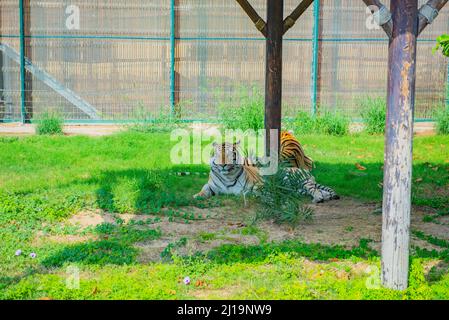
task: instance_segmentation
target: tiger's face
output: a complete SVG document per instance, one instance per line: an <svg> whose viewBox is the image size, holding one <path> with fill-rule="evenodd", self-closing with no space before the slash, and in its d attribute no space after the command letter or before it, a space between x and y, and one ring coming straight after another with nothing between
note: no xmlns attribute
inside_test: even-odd
<svg viewBox="0 0 449 320"><path fill-rule="evenodd" d="M240 142L234 143L225 142L225 143L213 143L213 149L212 164L218 167L222 171L231 171L236 165L240 164L240 154L238 150L238 145L239 147Z"/></svg>

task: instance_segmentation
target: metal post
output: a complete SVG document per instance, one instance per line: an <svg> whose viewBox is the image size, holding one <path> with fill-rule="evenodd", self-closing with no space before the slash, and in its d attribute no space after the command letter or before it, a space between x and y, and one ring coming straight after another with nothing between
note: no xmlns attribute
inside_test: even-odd
<svg viewBox="0 0 449 320"><path fill-rule="evenodd" d="M340 91L340 83L338 79L339 65L340 58L339 55L339 51L340 46L338 42L333 45L332 54L332 64L333 68L332 75L332 85L331 102L330 104L333 108L335 112L337 109L337 104L338 94ZM340 10L334 8L332 27L334 31L341 29L342 21L342 15ZM343 8L341 0L335 0L333 5L337 8ZM339 32L336 37L337 39L341 39L341 35Z"/></svg>
<svg viewBox="0 0 449 320"><path fill-rule="evenodd" d="M25 67L27 58L30 62L32 59L32 53L30 31L31 16L30 0L19 0L20 28L20 65L21 87L21 119L23 123L30 121L33 116L32 93L32 73L27 73Z"/></svg>
<svg viewBox="0 0 449 320"><path fill-rule="evenodd" d="M448 64L447 69L447 73L446 90L446 108L449 109L449 61Z"/></svg>
<svg viewBox="0 0 449 320"><path fill-rule="evenodd" d="M320 8L320 0L315 0L314 3L313 13L314 17L314 22L312 46L313 53L312 58L312 78L311 99L312 107L311 112L314 117L317 111L317 106L318 84L318 70L319 64L318 66L319 54L319 30Z"/></svg>
<svg viewBox="0 0 449 320"><path fill-rule="evenodd" d="M0 122L3 122L6 117L6 111L4 97L4 93L5 89L3 71L3 52L0 51ZM2 7L0 3L0 44L2 41Z"/></svg>
<svg viewBox="0 0 449 320"><path fill-rule="evenodd" d="M406 289L408 284L411 199L412 158L413 118L415 99L416 59L416 49L418 30L418 0L391 1L391 9L393 17L393 36L389 44L388 87L384 174L382 242L382 284L390 289L402 290Z"/></svg>
<svg viewBox="0 0 449 320"><path fill-rule="evenodd" d="M19 0L19 4L20 26L20 77L21 99L21 119L22 123L26 123L26 113L25 102L26 98L25 93L25 35L24 12L24 0Z"/></svg>
<svg viewBox="0 0 449 320"><path fill-rule="evenodd" d="M175 0L170 0L170 97L171 115L174 116L175 114L175 44L175 16Z"/></svg>
<svg viewBox="0 0 449 320"><path fill-rule="evenodd" d="M198 47L197 52L197 59L199 63L198 87L197 96L200 113L205 115L207 108L208 81L207 72L208 50L206 41L199 41L197 44ZM201 5L198 5L198 13L199 19L198 23L199 29L199 37L203 39L207 37L207 27L208 23L207 20L208 16L204 9Z"/></svg>
<svg viewBox="0 0 449 320"><path fill-rule="evenodd" d="M266 69L265 92L265 129L267 130L266 139L266 154L269 155L270 151L270 129L281 130L281 114L282 92L282 49L283 27L283 0L267 0L267 25L266 54Z"/></svg>

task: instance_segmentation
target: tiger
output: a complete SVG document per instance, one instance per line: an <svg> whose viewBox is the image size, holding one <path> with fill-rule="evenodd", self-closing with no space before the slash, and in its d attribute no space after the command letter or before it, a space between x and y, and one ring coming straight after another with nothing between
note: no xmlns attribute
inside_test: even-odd
<svg viewBox="0 0 449 320"><path fill-rule="evenodd" d="M261 176L259 175L258 168L252 164L248 158L242 156L239 150L240 142L233 143L225 142L221 144L213 143L213 155L210 160L210 171L208 183L204 185L200 192L193 196L196 198L208 198L220 194L231 194L235 195L246 194L254 190L254 188L263 183Z"/></svg>
<svg viewBox="0 0 449 320"><path fill-rule="evenodd" d="M220 194L245 195L256 190L264 183L257 167L250 161L248 157L243 157L239 149L240 142L234 143L225 142L220 144L216 143L213 144L213 154L210 160L210 170L208 182L203 187L200 192L194 195L194 199L203 198L207 198ZM310 172L313 168L314 164L312 159L306 155L300 143L292 133L287 131L282 131L280 139L280 157L279 161L283 164L285 175L284 180L287 182L298 173L304 177L297 186L299 195L311 196L314 203L319 203L330 200L339 199L339 197L333 189L316 183L315 179Z"/></svg>

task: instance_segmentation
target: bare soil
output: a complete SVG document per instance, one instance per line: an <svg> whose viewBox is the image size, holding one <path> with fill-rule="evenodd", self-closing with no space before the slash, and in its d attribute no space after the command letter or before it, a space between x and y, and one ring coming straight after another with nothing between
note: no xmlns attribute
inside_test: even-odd
<svg viewBox="0 0 449 320"><path fill-rule="evenodd" d="M307 243L319 243L329 245L341 245L348 248L358 245L361 239L372 239L371 246L376 250L380 251L382 217L377 203L365 203L349 198L342 199L321 204L309 204L316 211L313 220L299 225L295 228L266 221L256 223L256 228L250 228L254 216L254 208L234 205L207 209L189 208L189 210L208 218L203 220L181 221L170 221L164 216L160 222L145 226L151 228L159 228L162 232L161 239L134 244L141 249L140 262L157 261L161 259L161 254L167 246L183 238L187 238L187 244L174 249L180 254L192 254L198 251L205 252L223 244L258 244L262 241L275 242L286 240L297 239ZM417 230L436 237L449 240L449 224L445 223L447 218L439 218L432 222L423 222L423 217L433 213L432 209L421 207L413 207L411 230ZM147 215L116 214L97 212L81 212L70 219L68 223L83 228L97 225L104 222L115 223L115 217L119 216L126 223L132 220L143 220L156 217ZM423 248L439 250L438 247L412 236L411 245ZM72 236L59 236L53 240L60 242L77 242L83 240Z"/></svg>
<svg viewBox="0 0 449 320"><path fill-rule="evenodd" d="M110 135L127 129L127 125L105 124L71 124L69 125L65 125L63 129L65 135L76 135L99 136ZM35 124L9 123L0 123L0 136L18 136L35 135ZM414 131L416 135L425 136L435 134L435 125L431 122L418 122L414 124ZM192 124L191 127L206 129L207 128L216 128L215 124L202 123L204 124ZM363 125L359 123L353 123L350 127L350 132L357 132L363 130Z"/></svg>

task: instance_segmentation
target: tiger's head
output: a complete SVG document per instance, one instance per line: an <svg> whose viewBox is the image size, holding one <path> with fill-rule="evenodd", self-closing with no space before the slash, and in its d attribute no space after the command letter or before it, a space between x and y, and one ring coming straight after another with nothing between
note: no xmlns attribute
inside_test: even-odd
<svg viewBox="0 0 449 320"><path fill-rule="evenodd" d="M241 156L240 155L239 148L240 142L234 143L225 142L223 143L213 143L213 154L211 160L211 165L218 167L220 171L224 172L228 172L232 170L237 166L242 164Z"/></svg>

